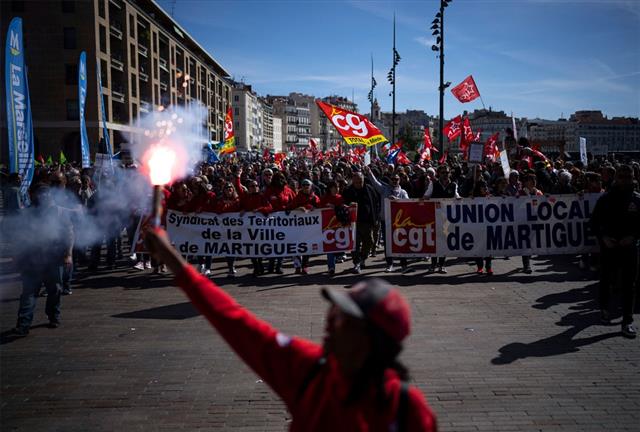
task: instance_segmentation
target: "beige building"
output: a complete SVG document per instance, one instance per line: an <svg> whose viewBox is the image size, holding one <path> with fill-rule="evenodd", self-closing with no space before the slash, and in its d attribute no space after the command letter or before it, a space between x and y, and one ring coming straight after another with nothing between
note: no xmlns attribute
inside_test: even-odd
<svg viewBox="0 0 640 432"><path fill-rule="evenodd" d="M77 70L78 59L81 51L87 52L87 102L85 115L92 154L104 150L97 147L102 131L95 65L100 64L107 122L112 145L115 152L138 131L133 125L138 116L173 105L185 106L200 103L207 107L206 127L211 141L221 140L225 112L231 101L231 87L226 80L229 74L219 62L196 41L153 0L24 1L1 1L0 8L1 32L4 40L10 20L16 16L22 17L25 49L34 124L35 154L57 155L62 149L70 160L80 160ZM6 153L6 133L5 114L2 108L2 150Z"/></svg>

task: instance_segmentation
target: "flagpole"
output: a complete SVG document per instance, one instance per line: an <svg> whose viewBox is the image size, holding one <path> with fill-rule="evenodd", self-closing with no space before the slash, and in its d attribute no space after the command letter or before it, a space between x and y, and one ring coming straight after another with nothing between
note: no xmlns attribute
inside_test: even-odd
<svg viewBox="0 0 640 432"><path fill-rule="evenodd" d="M481 95L479 95L479 97L480 99L484 110L486 110L486 108L483 100Z"/></svg>
<svg viewBox="0 0 640 432"><path fill-rule="evenodd" d="M396 30L395 13L394 11L393 30L393 48L392 57L393 71L392 94L392 145L396 143L395 136L395 122L396 114L395 107L396 85L396 39Z"/></svg>
<svg viewBox="0 0 640 432"><path fill-rule="evenodd" d="M373 123L374 115L374 107L373 103L374 99L374 88L375 86L374 71L373 56L371 52L371 90L369 95L370 107L370 119L371 123ZM376 157L378 157L378 144L374 144L374 149Z"/></svg>

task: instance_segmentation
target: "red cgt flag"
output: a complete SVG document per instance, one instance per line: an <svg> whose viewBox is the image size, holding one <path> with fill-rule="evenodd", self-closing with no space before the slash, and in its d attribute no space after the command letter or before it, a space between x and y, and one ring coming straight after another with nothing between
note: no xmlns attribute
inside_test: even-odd
<svg viewBox="0 0 640 432"><path fill-rule="evenodd" d="M474 100L480 96L479 91L471 74L458 85L454 87L451 91L454 96L462 103L466 103Z"/></svg>
<svg viewBox="0 0 640 432"><path fill-rule="evenodd" d="M442 156L439 160L439 164L443 164L447 161L448 155L448 149L446 152L445 150Z"/></svg>
<svg viewBox="0 0 640 432"><path fill-rule="evenodd" d="M461 134L462 130L462 119L460 115L451 120L443 129L443 134L447 137L449 141L456 139Z"/></svg>
<svg viewBox="0 0 640 432"><path fill-rule="evenodd" d="M316 100L316 104L324 113L348 145L363 145L370 146L381 143L387 142L387 140L382 134L380 130L367 118L361 114L345 110L335 106Z"/></svg>
<svg viewBox="0 0 640 432"><path fill-rule="evenodd" d="M484 153L495 162L495 161L499 160L499 156L500 152L497 144L499 137L499 132L497 132L490 137L489 137L485 144L485 148Z"/></svg>

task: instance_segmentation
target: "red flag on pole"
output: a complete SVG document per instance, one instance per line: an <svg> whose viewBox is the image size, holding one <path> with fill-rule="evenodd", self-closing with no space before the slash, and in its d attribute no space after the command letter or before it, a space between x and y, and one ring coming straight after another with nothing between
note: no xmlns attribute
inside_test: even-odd
<svg viewBox="0 0 640 432"><path fill-rule="evenodd" d="M500 152L497 144L499 137L499 132L497 132L488 138L485 144L485 155L490 158L495 162L495 161L499 160L499 154Z"/></svg>
<svg viewBox="0 0 640 432"><path fill-rule="evenodd" d="M411 164L411 162L403 151L399 151L399 152L396 158L396 163L399 164L403 165L407 165Z"/></svg>
<svg viewBox="0 0 640 432"><path fill-rule="evenodd" d="M474 100L480 96L480 94L473 78L472 75L470 75L458 85L452 88L451 92L460 102L465 103L469 102Z"/></svg>
<svg viewBox="0 0 640 432"><path fill-rule="evenodd" d="M439 164L443 164L447 161L448 155L448 149L446 152L445 150L442 156L439 160Z"/></svg>
<svg viewBox="0 0 640 432"><path fill-rule="evenodd" d="M460 115L451 120L443 129L443 134L447 137L449 141L456 139L461 134L462 130L462 119Z"/></svg>

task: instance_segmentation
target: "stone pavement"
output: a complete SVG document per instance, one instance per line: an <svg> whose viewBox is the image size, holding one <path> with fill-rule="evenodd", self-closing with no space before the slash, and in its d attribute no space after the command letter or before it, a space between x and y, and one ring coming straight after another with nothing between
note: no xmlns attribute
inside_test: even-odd
<svg viewBox="0 0 640 432"><path fill-rule="evenodd" d="M575 257L534 258L534 275L519 274L520 258L495 260L493 277L474 275L474 268L463 260L454 260L447 275L426 275L426 262L413 263L411 273L386 275L381 257L374 260L364 274L384 276L408 297L413 311L413 331L402 357L412 372L412 383L423 391L438 416L441 431L640 431L640 341L621 338L618 316L613 326L600 325L595 299L597 287L592 275L578 271ZM63 297L62 326L54 330L45 328L44 299L39 299L34 326L27 338L15 339L7 333L15 323L20 282L4 260L0 275L1 297L1 431L128 431L197 430L282 431L288 428L289 414L267 386L242 364L178 290L171 286L171 278L125 268L81 276L71 296ZM224 278L223 263L217 262L214 278L240 302L285 332L321 341L326 305L319 295L320 285L350 286L358 277L344 272L329 280L319 257L309 276L294 275L289 263L283 275L253 279L248 273L248 261L242 261L237 279ZM350 268L346 262L338 270Z"/></svg>

